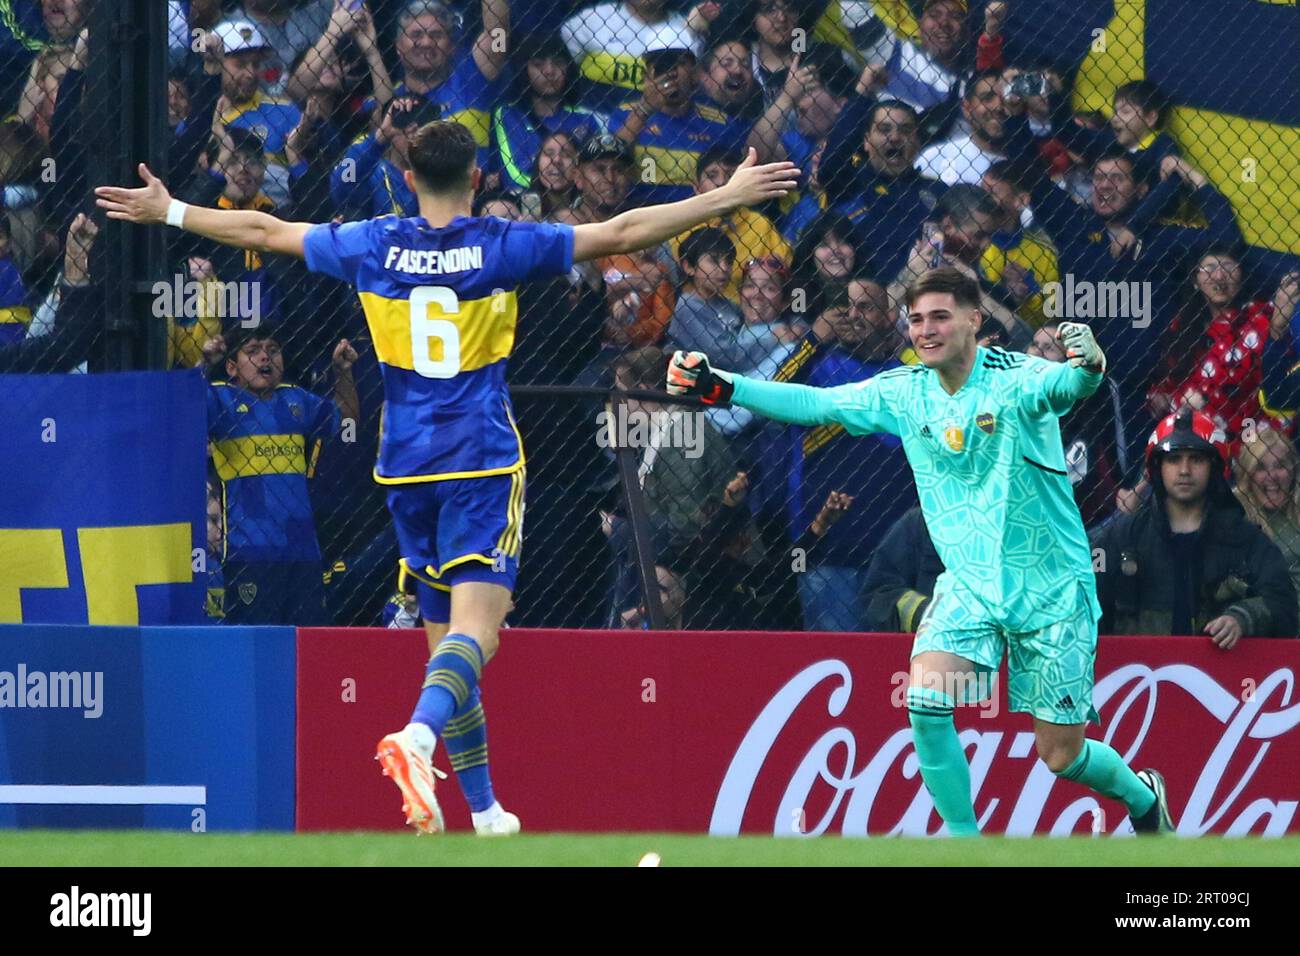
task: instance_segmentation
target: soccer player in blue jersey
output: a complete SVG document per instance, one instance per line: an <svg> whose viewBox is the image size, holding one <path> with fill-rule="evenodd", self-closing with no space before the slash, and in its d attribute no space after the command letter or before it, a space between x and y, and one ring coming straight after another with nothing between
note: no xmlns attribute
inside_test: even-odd
<svg viewBox="0 0 1300 956"><path fill-rule="evenodd" d="M753 150L725 186L679 202L631 210L603 222L572 226L470 218L471 200L480 180L474 135L459 123L439 120L416 131L404 177L418 197L420 216L316 225L283 221L261 212L205 209L173 200L162 183L141 163L142 188L98 187L98 202L112 218L147 224L166 222L225 244L306 258L308 269L343 279L357 287L384 377L385 410L375 479L387 486L404 568L419 581L419 599L432 654L411 722L379 743L378 758L402 791L408 823L424 833L443 829L431 761L441 736L471 809L477 833L516 833L520 822L495 800L488 771L486 731L478 687L482 668L498 649L498 631L509 608L521 546L524 455L505 384L505 367L514 341L518 284L567 274L575 262L648 248L719 215L781 197L796 186L798 171L789 161L759 166Z"/></svg>
<svg viewBox="0 0 1300 956"><path fill-rule="evenodd" d="M975 343L982 316L978 282L954 269L944 267L920 275L907 289L908 330L920 363L884 371L866 380L829 388L752 379L711 368L703 353L675 353L667 373L670 393L700 395L707 402L729 401L772 419L804 426L840 425L851 435L881 433L899 436L915 479L926 526L946 570L936 581L933 598L917 628L906 700L922 777L951 835L978 835L967 759L954 724L954 707L983 699L1004 655L1008 657L1009 709L1032 715L1038 753L1056 775L1082 784L1126 806L1136 832L1172 831L1162 776L1154 770L1133 771L1108 743L1085 737L1086 722L1098 719L1091 703L1099 607L1089 545L1067 473L1058 421L1076 402L1096 392L1106 369L1106 359L1087 325L1062 322L1058 334L1069 360L1062 364Z"/></svg>

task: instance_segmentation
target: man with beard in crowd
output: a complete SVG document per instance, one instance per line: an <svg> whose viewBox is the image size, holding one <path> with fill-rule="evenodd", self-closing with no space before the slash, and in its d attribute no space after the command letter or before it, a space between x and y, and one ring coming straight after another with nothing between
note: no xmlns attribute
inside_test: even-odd
<svg viewBox="0 0 1300 956"><path fill-rule="evenodd" d="M1262 530L1247 521L1228 484L1228 453L1224 433L1206 415L1187 409L1163 419L1149 438L1145 464L1154 493L1136 513L1120 515L1092 536L1099 599L1103 612L1101 629L1107 633L1188 635L1204 633L1222 650L1230 650L1245 636L1294 637L1297 628L1296 599L1286 560Z"/></svg>

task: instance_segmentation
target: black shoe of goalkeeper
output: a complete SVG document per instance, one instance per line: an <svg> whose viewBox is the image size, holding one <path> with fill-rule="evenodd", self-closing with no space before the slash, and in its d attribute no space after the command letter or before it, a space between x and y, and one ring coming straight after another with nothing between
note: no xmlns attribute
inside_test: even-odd
<svg viewBox="0 0 1300 956"><path fill-rule="evenodd" d="M1143 769L1136 774L1142 782L1152 790L1155 796L1155 801L1150 809L1140 817L1132 817L1131 821L1136 834L1173 834L1175 830L1168 806L1166 787L1163 776L1155 769Z"/></svg>

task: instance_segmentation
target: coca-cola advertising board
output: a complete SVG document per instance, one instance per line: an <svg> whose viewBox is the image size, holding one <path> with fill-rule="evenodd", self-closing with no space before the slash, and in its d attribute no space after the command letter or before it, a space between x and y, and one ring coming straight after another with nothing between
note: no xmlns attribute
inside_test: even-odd
<svg viewBox="0 0 1300 956"><path fill-rule="evenodd" d="M922 835L942 831L919 775L903 701L910 636L850 634L507 630L482 683L494 782L499 798L533 831L660 831L802 835ZM1103 720L1088 733L1113 745L1134 768L1152 766L1164 772L1179 833L1274 834L1300 830L1300 690L1296 686L1300 641L1249 639L1225 653L1204 638L1102 637L1099 644L1094 703ZM427 651L421 631L303 629L299 630L297 828L305 831L401 828L400 796L371 760L379 737L405 725L419 690ZM1131 833L1123 807L1055 776L1036 758L1030 717L1007 711L1004 681L995 681L987 702L958 708L956 721L969 757L976 811L985 833ZM451 829L468 829L468 812L451 778L438 788Z"/></svg>

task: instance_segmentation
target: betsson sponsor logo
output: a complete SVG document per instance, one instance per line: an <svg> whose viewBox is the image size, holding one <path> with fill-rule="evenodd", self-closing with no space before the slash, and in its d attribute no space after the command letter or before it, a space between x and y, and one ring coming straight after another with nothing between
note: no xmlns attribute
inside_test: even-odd
<svg viewBox="0 0 1300 956"><path fill-rule="evenodd" d="M1264 835L1284 834L1295 817L1299 802L1276 795L1260 796L1241 807L1239 798L1260 769L1273 740L1300 726L1300 701L1293 702L1297 681L1291 668L1279 668L1262 680L1248 700L1222 687L1212 676L1192 665L1174 664L1153 668L1141 663L1118 668L1096 684L1094 699L1099 710L1124 694L1105 721L1105 739L1131 761L1146 740L1160 701L1160 688L1176 687L1200 704L1223 730L1200 769L1178 826L1179 834L1193 836L1207 833L1236 811L1223 830L1229 835L1247 833L1264 819ZM827 831L842 809L841 834L924 835L934 806L919 776L909 728L893 733L857 771L857 739L849 727L832 726L812 744L786 783L771 831L777 835L816 835ZM808 666L778 691L759 714L737 748L717 794L709 830L714 835L737 835L767 758L793 714L828 678L836 681L825 701L827 717L838 718L848 705L854 687L848 665L833 658ZM984 826L1000 804L999 796L982 800L979 794L994 763L1015 758L1034 758L1034 765L1016 797L1004 832L1014 835L1070 833L1081 818L1092 818L1099 805L1090 795L1076 799L1045 827L1039 824L1056 778L1034 755L1033 733L967 729L960 734L964 745L976 744L970 759L972 786ZM871 817L882 786L909 780L917 791L900 819L889 821ZM818 780L834 789L821 820L803 818ZM1129 744L1110 739L1116 729L1139 724ZM1241 775L1235 782L1224 778L1229 766ZM827 805L821 790L814 805ZM1264 709L1276 696L1278 709ZM1180 698L1165 706L1187 706ZM1000 754L1003 738L1011 738Z"/></svg>

